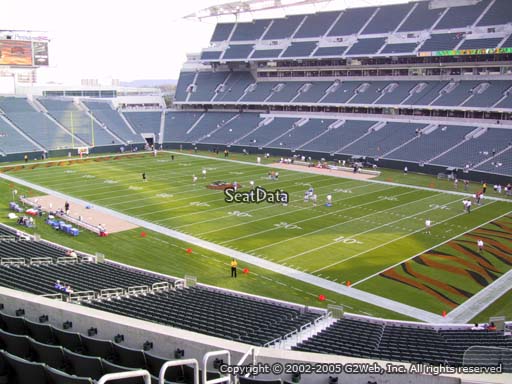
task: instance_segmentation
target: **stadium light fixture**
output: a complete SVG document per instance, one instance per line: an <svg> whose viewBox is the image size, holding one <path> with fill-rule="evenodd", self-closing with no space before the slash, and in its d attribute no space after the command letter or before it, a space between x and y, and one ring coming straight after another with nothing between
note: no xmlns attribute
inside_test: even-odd
<svg viewBox="0 0 512 384"><path fill-rule="evenodd" d="M87 332L88 336L92 336L97 335L98 331L97 328L91 327Z"/></svg>
<svg viewBox="0 0 512 384"><path fill-rule="evenodd" d="M25 314L25 310L20 308L21 309L17 309L15 312L15 315L18 316L24 316Z"/></svg>
<svg viewBox="0 0 512 384"><path fill-rule="evenodd" d="M41 315L39 318L39 323L45 323L49 321L49 319L48 315Z"/></svg>

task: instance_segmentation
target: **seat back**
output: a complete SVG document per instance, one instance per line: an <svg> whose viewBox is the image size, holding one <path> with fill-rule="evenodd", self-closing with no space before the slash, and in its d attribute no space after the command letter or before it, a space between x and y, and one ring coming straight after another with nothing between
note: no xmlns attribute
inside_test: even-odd
<svg viewBox="0 0 512 384"><path fill-rule="evenodd" d="M69 332L53 327L52 326L52 331L55 337L57 344L71 351L81 353L79 352L83 352L83 346L80 334L73 332Z"/></svg>
<svg viewBox="0 0 512 384"><path fill-rule="evenodd" d="M0 330L0 349L4 349L9 353L17 356L21 358L27 358L31 356L31 352L29 338L25 336L13 334L2 330Z"/></svg>
<svg viewBox="0 0 512 384"><path fill-rule="evenodd" d="M61 371L47 366L45 370L50 382L53 384L93 384L92 379L87 377L81 377L73 376Z"/></svg>
<svg viewBox="0 0 512 384"><path fill-rule="evenodd" d="M145 355L148 371L154 376L159 377L160 371L163 364L172 359L165 359L161 357L153 355L145 351ZM166 369L165 380L174 382L178 382L178 378L183 378L184 376L183 366L172 366Z"/></svg>
<svg viewBox="0 0 512 384"><path fill-rule="evenodd" d="M56 369L65 369L66 364L65 363L64 355L62 347L41 343L34 340L30 340L30 345L34 359L39 362L47 364L47 365Z"/></svg>
<svg viewBox="0 0 512 384"><path fill-rule="evenodd" d="M184 365L182 366L183 370L183 375L182 382L189 384L194 384L194 369L192 366L188 365ZM215 379L220 378L220 373L215 371L207 371L207 380L211 380ZM199 370L200 383L202 384L202 372L203 371Z"/></svg>
<svg viewBox="0 0 512 384"><path fill-rule="evenodd" d="M138 370L131 368L122 366L115 364L103 359L102 362L104 370L104 374L121 372L132 371ZM144 384L144 379L141 377L137 377L133 378L129 378L117 380L114 382L117 384Z"/></svg>
<svg viewBox="0 0 512 384"><path fill-rule="evenodd" d="M27 335L27 330L24 319L23 317L19 317L8 315L0 311L0 327L10 333L21 335Z"/></svg>
<svg viewBox="0 0 512 384"><path fill-rule="evenodd" d="M102 360L97 357L86 356L64 349L64 356L71 369L70 368L71 373L77 376L84 377L89 377L97 381L103 374Z"/></svg>
<svg viewBox="0 0 512 384"><path fill-rule="evenodd" d="M31 362L13 355L5 351L2 352L4 356L10 371L8 383L27 384L47 384L46 373L45 374L44 364Z"/></svg>
<svg viewBox="0 0 512 384"><path fill-rule="evenodd" d="M49 344L55 344L55 338L52 331L52 326L48 324L44 324L33 322L29 320L25 320L25 324L27 328L28 334L32 338L42 343Z"/></svg>
<svg viewBox="0 0 512 384"><path fill-rule="evenodd" d="M122 346L114 342L113 345L115 356L115 363L121 366L130 368L141 369L146 369L146 362L144 352L143 350L134 349Z"/></svg>
<svg viewBox="0 0 512 384"><path fill-rule="evenodd" d="M113 342L106 340L95 339L87 336L81 335L81 337L84 349L84 353L90 356L94 356L103 358L109 360L113 360L114 356Z"/></svg>

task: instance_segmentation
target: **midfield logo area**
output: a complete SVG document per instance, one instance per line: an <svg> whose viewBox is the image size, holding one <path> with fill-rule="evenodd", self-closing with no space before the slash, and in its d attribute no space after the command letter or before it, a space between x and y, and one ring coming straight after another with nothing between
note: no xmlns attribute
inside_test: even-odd
<svg viewBox="0 0 512 384"><path fill-rule="evenodd" d="M256 187L255 189L248 191L238 191L234 188L227 188L224 190L225 198L226 203L266 203L275 204L277 203L288 204L289 200L289 196L287 192L278 189L274 191L268 191L264 188L260 187Z"/></svg>

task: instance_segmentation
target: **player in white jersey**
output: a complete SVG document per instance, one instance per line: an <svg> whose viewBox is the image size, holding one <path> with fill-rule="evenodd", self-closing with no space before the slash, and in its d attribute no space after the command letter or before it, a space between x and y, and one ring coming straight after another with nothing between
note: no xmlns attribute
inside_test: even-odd
<svg viewBox="0 0 512 384"><path fill-rule="evenodd" d="M479 253L482 253L483 252L484 244L483 240L479 239L477 241L477 246Z"/></svg>
<svg viewBox="0 0 512 384"><path fill-rule="evenodd" d="M248 183L250 183L250 189L253 190L254 189L254 185L255 185L253 180L252 180Z"/></svg>
<svg viewBox="0 0 512 384"><path fill-rule="evenodd" d="M203 178L206 178L206 171L207 173L206 169L203 169L202 172Z"/></svg>
<svg viewBox="0 0 512 384"><path fill-rule="evenodd" d="M313 206L316 206L317 200L317 195L315 194L313 194L311 198L312 202L313 202Z"/></svg>
<svg viewBox="0 0 512 384"><path fill-rule="evenodd" d="M198 177L194 175L192 176L193 180L194 185L197 181Z"/></svg>
<svg viewBox="0 0 512 384"><path fill-rule="evenodd" d="M426 233L430 234L431 232L430 233L431 225L431 221L430 219L426 219L425 222Z"/></svg>

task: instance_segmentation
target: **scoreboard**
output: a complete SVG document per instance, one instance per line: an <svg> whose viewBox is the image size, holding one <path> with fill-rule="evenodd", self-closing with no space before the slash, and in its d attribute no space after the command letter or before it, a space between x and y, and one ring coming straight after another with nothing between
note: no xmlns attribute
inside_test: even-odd
<svg viewBox="0 0 512 384"><path fill-rule="evenodd" d="M48 41L35 41L6 39L0 39L0 66L23 67L28 67L49 66Z"/></svg>

